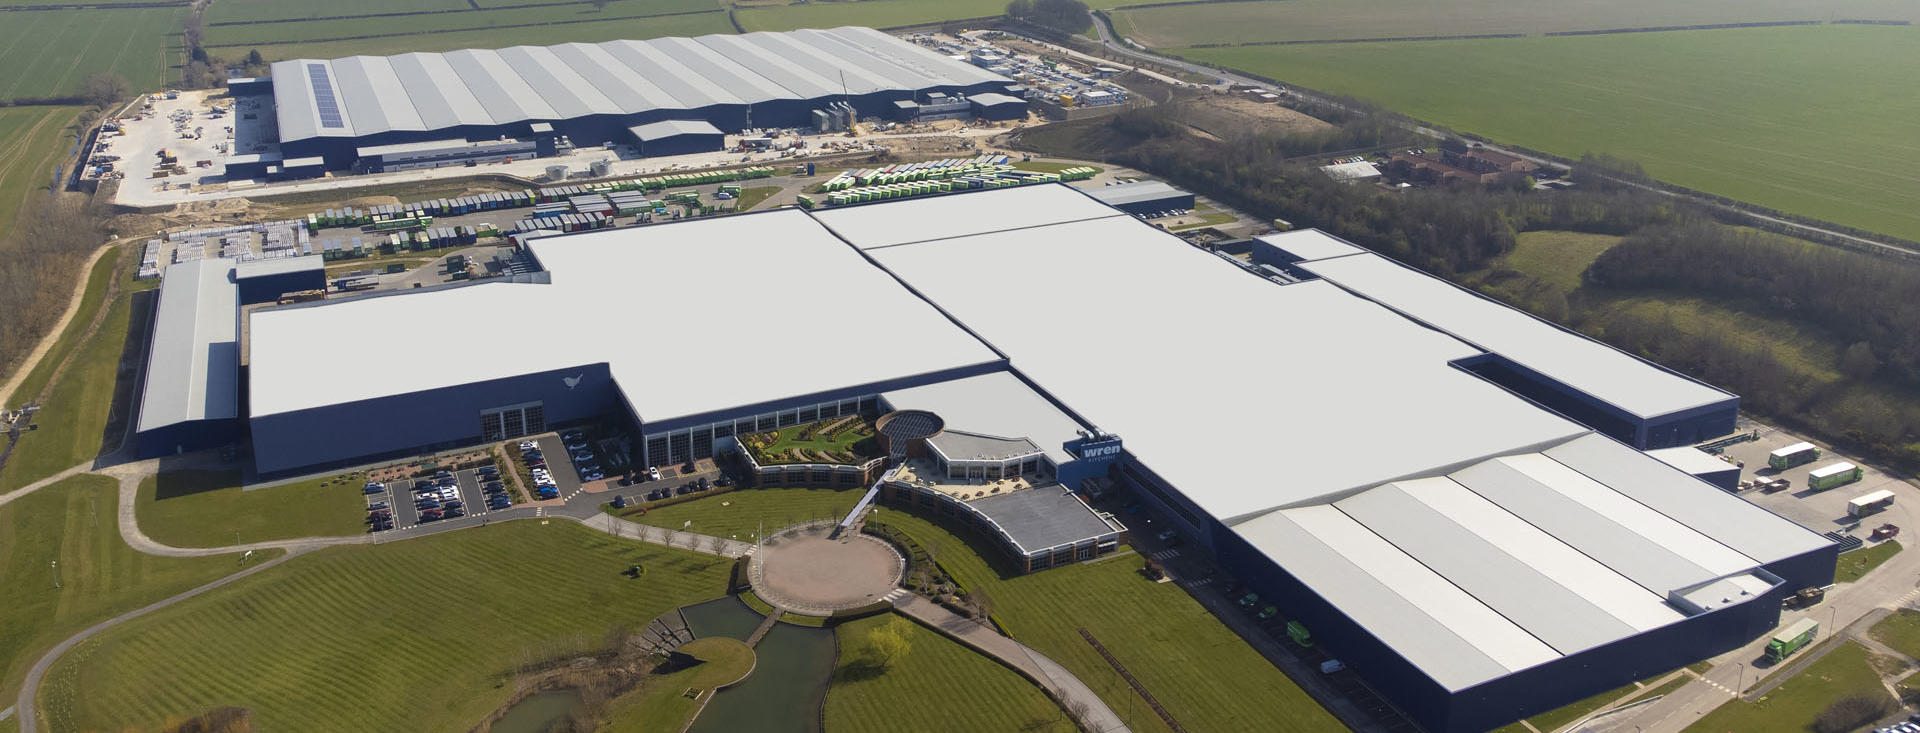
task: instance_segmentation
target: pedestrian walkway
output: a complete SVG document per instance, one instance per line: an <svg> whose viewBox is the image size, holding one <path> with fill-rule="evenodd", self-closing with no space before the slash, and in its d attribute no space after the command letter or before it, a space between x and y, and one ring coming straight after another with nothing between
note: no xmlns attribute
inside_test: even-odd
<svg viewBox="0 0 1920 733"><path fill-rule="evenodd" d="M909 594L906 598L893 601L897 611L1006 664L1043 687L1070 712L1084 705L1084 727L1094 733L1128 733L1130 729L1097 694L1070 672L1047 657L987 627L952 612L917 594Z"/></svg>

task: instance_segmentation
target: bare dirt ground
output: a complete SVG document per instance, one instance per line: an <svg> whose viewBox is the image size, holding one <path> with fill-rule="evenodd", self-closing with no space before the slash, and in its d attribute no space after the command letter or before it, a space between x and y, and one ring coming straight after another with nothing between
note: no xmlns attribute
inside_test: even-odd
<svg viewBox="0 0 1920 733"><path fill-rule="evenodd" d="M1217 137L1225 137L1248 128L1257 128L1263 132L1310 133L1334 129L1332 125L1321 120L1276 104L1268 104L1223 94L1192 95L1181 103L1184 118L1189 125Z"/></svg>

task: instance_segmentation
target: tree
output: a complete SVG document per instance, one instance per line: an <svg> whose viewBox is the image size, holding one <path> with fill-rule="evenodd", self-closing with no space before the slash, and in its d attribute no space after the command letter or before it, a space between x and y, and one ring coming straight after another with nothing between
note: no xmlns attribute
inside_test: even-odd
<svg viewBox="0 0 1920 733"><path fill-rule="evenodd" d="M251 67L263 66L265 62L258 49L251 49L245 58L244 64Z"/></svg>
<svg viewBox="0 0 1920 733"><path fill-rule="evenodd" d="M1858 379L1868 379L1880 368L1880 363L1871 346L1865 341L1852 343L1844 352L1840 362L1841 371L1851 378Z"/></svg>
<svg viewBox="0 0 1920 733"><path fill-rule="evenodd" d="M88 103L103 108L108 107L126 98L131 92L131 84L125 79L116 74L105 72L98 72L88 76L84 84L83 96Z"/></svg>
<svg viewBox="0 0 1920 733"><path fill-rule="evenodd" d="M610 4L611 0L589 0L590 6L596 11L603 11Z"/></svg>
<svg viewBox="0 0 1920 733"><path fill-rule="evenodd" d="M991 623L990 616L995 609L995 603L991 596L982 588L975 588L968 593L967 599L975 611L978 618L984 624Z"/></svg>
<svg viewBox="0 0 1920 733"><path fill-rule="evenodd" d="M1862 695L1844 698L1833 703L1815 718L1811 728L1817 733L1845 733L1864 726L1892 712L1894 707L1882 692L1871 696Z"/></svg>
<svg viewBox="0 0 1920 733"><path fill-rule="evenodd" d="M868 633L862 643L861 656L865 661L878 670L883 671L889 669L910 651L911 644L903 627L904 622L897 619L890 619L886 624Z"/></svg>
<svg viewBox="0 0 1920 733"><path fill-rule="evenodd" d="M1046 28L1069 34L1079 33L1087 29L1092 23L1088 6L1079 0L1012 0L1007 7L1007 15L1016 19Z"/></svg>

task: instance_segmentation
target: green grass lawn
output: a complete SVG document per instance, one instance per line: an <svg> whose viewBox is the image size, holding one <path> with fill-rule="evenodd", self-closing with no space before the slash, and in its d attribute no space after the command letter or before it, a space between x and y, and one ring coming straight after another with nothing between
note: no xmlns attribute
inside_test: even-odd
<svg viewBox="0 0 1920 733"><path fill-rule="evenodd" d="M1441 4L1422 0L1267 0L1263 1L1171 6L1116 11L1112 14L1117 33L1149 46L1173 47L1207 43L1232 43L1286 40L1321 40L1521 33L1683 25L1825 19L1829 17L1920 20L1913 7L1880 0L1837 0L1816 5L1805 0L1699 0L1683 3L1641 0L1570 4L1556 0L1453 0Z"/></svg>
<svg viewBox="0 0 1920 733"><path fill-rule="evenodd" d="M1531 231L1519 233L1514 250L1503 257L1496 266L1512 269L1524 273L1564 294L1572 292L1581 286L1584 272L1600 255L1617 244L1623 237L1566 231Z"/></svg>
<svg viewBox="0 0 1920 733"><path fill-rule="evenodd" d="M960 732L1049 731L1064 732L1078 730L1040 689L1018 674L960 644L899 616L884 614L842 624L834 630L841 651L825 704L826 729L835 733L885 733L901 730L906 721L938 721L939 730ZM907 653L882 672L859 652L867 635L889 625L902 630L911 644Z"/></svg>
<svg viewBox="0 0 1920 733"><path fill-rule="evenodd" d="M140 527L149 537L164 544L185 547L217 547L261 541L319 536L346 536L365 532L364 475L356 473L325 477L267 488L244 490L239 486L239 471L180 470L146 478L141 482L136 510Z"/></svg>
<svg viewBox="0 0 1920 733"><path fill-rule="evenodd" d="M650 733L681 730L699 706L695 700L684 695L687 690L705 690L733 682L748 674L755 667L753 650L740 641L723 637L711 637L690 642L678 650L702 660L701 664L671 673L648 678L637 688L613 702L599 730L603 733Z"/></svg>
<svg viewBox="0 0 1920 733"><path fill-rule="evenodd" d="M782 189L778 186L754 186L743 188L736 200L735 206L737 211L749 211Z"/></svg>
<svg viewBox="0 0 1920 733"><path fill-rule="evenodd" d="M1920 659L1920 612L1912 609L1902 608L1878 622L1869 631L1869 635L1878 641L1910 657Z"/></svg>
<svg viewBox="0 0 1920 733"><path fill-rule="evenodd" d="M1007 578L979 553L993 551L983 538L958 535L924 518L886 507L878 514L886 523L909 533L970 590L986 590L996 604L995 616L1014 638L1042 652L1074 672L1123 716L1132 704L1134 731L1167 730L1077 631L1084 626L1189 730L1336 731L1341 725L1305 693L1175 584L1160 584L1144 579L1140 557L1124 556Z"/></svg>
<svg viewBox="0 0 1920 733"><path fill-rule="evenodd" d="M98 456L108 421L120 357L129 330L132 308L129 296L124 294L105 304L108 310L99 330L83 341L79 338L100 306L87 304L95 287L104 288L107 282L100 277L115 277L113 266L121 259L109 253L95 269L81 308L42 364L22 384L19 395L37 394L49 381L61 356L71 353L75 356L53 387L34 420L41 428L24 436L0 473L0 492L18 488Z"/></svg>
<svg viewBox="0 0 1920 733"><path fill-rule="evenodd" d="M1911 27L1822 26L1464 41L1277 46L1179 50L1188 58L1259 73L1290 84L1367 99L1402 113L1502 141L1574 158L1599 151L1635 160L1661 180L1763 206L1908 238L1919 238L1920 146L1904 144L1920 106L1906 70L1883 60L1920 57L1920 33Z"/></svg>
<svg viewBox="0 0 1920 733"><path fill-rule="evenodd" d="M736 539L749 542L755 541L762 527L770 534L781 528L806 521L844 516L864 493L859 489L835 490L831 489L784 488L780 489L744 489L652 510L643 515L636 513L618 515L638 523Z"/></svg>
<svg viewBox="0 0 1920 733"><path fill-rule="evenodd" d="M1810 729L1813 718L1833 702L1843 698L1859 695L1882 698L1888 697L1877 672L1870 663L1865 648L1856 643L1847 642L1755 702L1731 700L1700 719L1684 730L1696 733L1726 733L1732 731L1743 733L1800 733Z"/></svg>
<svg viewBox="0 0 1920 733"><path fill-rule="evenodd" d="M1099 166L1089 166L1081 163L1054 161L1036 160L1034 161L1017 161L1010 164L1014 169L1046 173L1052 173L1057 174L1066 169L1081 167L1089 167L1094 169L1097 175L1105 169Z"/></svg>
<svg viewBox="0 0 1920 733"><path fill-rule="evenodd" d="M169 718L184 718L224 704L248 707L256 730L295 731L373 730L466 731L510 696L513 667L599 647L614 627L637 629L673 607L718 596L724 589L730 565L724 560L610 537L569 522L514 521L399 542L330 548L110 630L65 656L52 671L40 699L52 730L154 729ZM637 562L649 568L639 579L624 578L620 571Z"/></svg>
<svg viewBox="0 0 1920 733"><path fill-rule="evenodd" d="M1894 540L1887 540L1875 545L1841 555L1838 561L1835 583L1856 582L1902 550L1900 543Z"/></svg>
<svg viewBox="0 0 1920 733"><path fill-rule="evenodd" d="M0 707L11 705L25 671L50 647L89 625L241 570L236 556L183 559L137 554L119 538L116 521L117 481L103 476L81 474L38 490L0 507ZM60 588L52 587L57 572Z"/></svg>
<svg viewBox="0 0 1920 733"><path fill-rule="evenodd" d="M1286 677L1174 584L1159 584L1143 579L1139 557L1125 556L1008 578L980 553L996 553L981 537L957 535L944 525L886 506L875 516L910 534L970 589L985 589L998 605L995 615L1014 637L1066 666L1121 712L1136 704L1135 731L1167 731L1077 632L1084 625L1190 730L1326 731L1339 729L1339 723ZM858 498L858 491L837 492L802 489L758 489L705 498L648 514L648 518L674 511L721 512L712 505L748 493L767 506L785 506L794 516L829 516L847 511ZM692 531L701 531L701 515L696 515ZM679 519L661 518L677 527Z"/></svg>
<svg viewBox="0 0 1920 733"><path fill-rule="evenodd" d="M90 73L111 72L128 80L136 92L160 89L179 76L180 56L178 37L187 14L184 7L109 10L66 9L6 12L4 25L0 25L0 100L79 93Z"/></svg>

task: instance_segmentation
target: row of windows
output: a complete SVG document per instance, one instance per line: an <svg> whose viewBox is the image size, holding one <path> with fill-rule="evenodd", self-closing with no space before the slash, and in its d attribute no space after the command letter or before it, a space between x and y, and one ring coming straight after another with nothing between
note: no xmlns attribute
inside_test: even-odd
<svg viewBox="0 0 1920 733"><path fill-rule="evenodd" d="M480 414L483 439L490 442L544 432L546 428L543 403L536 403L489 409Z"/></svg>
<svg viewBox="0 0 1920 733"><path fill-rule="evenodd" d="M874 396L836 401L701 426L663 436L650 436L645 442L645 459L649 465L673 465L713 456L713 444L716 439L759 432L764 432L821 420L872 412L878 408L878 398Z"/></svg>

